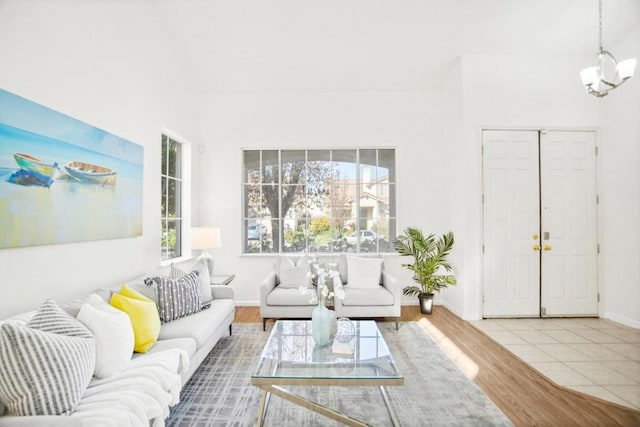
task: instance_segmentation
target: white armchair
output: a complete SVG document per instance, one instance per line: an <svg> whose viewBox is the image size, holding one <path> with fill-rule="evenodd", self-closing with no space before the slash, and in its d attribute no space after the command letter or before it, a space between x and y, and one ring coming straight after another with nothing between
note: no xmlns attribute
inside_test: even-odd
<svg viewBox="0 0 640 427"><path fill-rule="evenodd" d="M266 330L266 321L271 318L311 318L311 313L315 306L310 301L309 295L305 295L296 288L291 288L283 287L278 285L278 277L276 271L272 271L267 276L260 284L260 311L263 323L263 330ZM300 283L301 287L304 284Z"/></svg>
<svg viewBox="0 0 640 427"><path fill-rule="evenodd" d="M311 260L308 256L294 257L281 256L274 265L274 270L260 283L260 290L261 304L260 309L263 322L263 331L266 327L266 320L270 318L310 318L312 311L315 306L310 300L309 296L302 293L299 288L303 286L311 287L310 268L309 260Z"/></svg>
<svg viewBox="0 0 640 427"><path fill-rule="evenodd" d="M395 320L397 330L401 312L401 288L397 280L390 274L382 269L381 258L362 258L342 255L338 258L329 256L321 256L320 262L336 264L343 282L345 295L344 299L333 298L334 309L338 317L360 318L391 317ZM284 270L280 262L275 263L274 268L260 284L260 309L264 331L267 319L300 318L310 319L315 304L310 302L309 295L304 295L297 287L308 285L308 280L302 272L304 264L300 263L304 257L293 267L288 266L291 270ZM366 264L376 260L378 264L378 271ZM300 269L297 273L297 279L290 273L295 269ZM282 256L279 262L287 258Z"/></svg>
<svg viewBox="0 0 640 427"><path fill-rule="evenodd" d="M371 259L355 257L348 257L348 269L341 268L341 276L345 295L344 299L334 298L334 308L338 317L358 318L389 317L394 318L397 330L401 312L401 288L397 280L390 274L383 270L376 270L375 264L376 258ZM383 268L381 262L379 268Z"/></svg>

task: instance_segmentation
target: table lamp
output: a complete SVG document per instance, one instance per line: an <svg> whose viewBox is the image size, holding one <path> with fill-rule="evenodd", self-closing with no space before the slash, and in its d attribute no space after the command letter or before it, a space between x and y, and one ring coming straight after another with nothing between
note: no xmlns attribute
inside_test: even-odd
<svg viewBox="0 0 640 427"><path fill-rule="evenodd" d="M203 260L206 262L210 275L213 275L214 268L213 257L205 250L208 249L221 248L221 231L219 227L194 227L191 229L192 241L191 249L199 249L203 252L198 256L197 260Z"/></svg>

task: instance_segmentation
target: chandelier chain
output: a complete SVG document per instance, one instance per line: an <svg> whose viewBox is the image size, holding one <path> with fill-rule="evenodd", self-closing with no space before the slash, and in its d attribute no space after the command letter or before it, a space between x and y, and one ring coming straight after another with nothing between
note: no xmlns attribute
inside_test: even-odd
<svg viewBox="0 0 640 427"><path fill-rule="evenodd" d="M599 0L599 51L601 52L603 51L602 34L602 0Z"/></svg>

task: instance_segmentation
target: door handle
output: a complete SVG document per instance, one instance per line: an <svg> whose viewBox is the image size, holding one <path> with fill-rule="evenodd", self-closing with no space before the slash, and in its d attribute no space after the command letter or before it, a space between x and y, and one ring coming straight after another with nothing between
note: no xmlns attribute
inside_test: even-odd
<svg viewBox="0 0 640 427"><path fill-rule="evenodd" d="M532 238L533 240L537 240L539 239L539 235L537 234L533 234Z"/></svg>
<svg viewBox="0 0 640 427"><path fill-rule="evenodd" d="M533 246L533 250L535 251L539 251L541 249L540 245L537 245L537 244Z"/></svg>
<svg viewBox="0 0 640 427"><path fill-rule="evenodd" d="M543 249L544 251L548 251L552 250L552 247L549 245L545 245Z"/></svg>

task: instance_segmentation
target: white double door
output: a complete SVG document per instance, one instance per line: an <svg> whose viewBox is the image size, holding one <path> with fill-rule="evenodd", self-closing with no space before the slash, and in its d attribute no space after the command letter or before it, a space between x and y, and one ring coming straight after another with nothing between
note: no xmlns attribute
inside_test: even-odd
<svg viewBox="0 0 640 427"><path fill-rule="evenodd" d="M596 154L595 133L590 131L485 130L482 135L483 149L483 317L592 316L598 315L597 270L597 231Z"/></svg>

